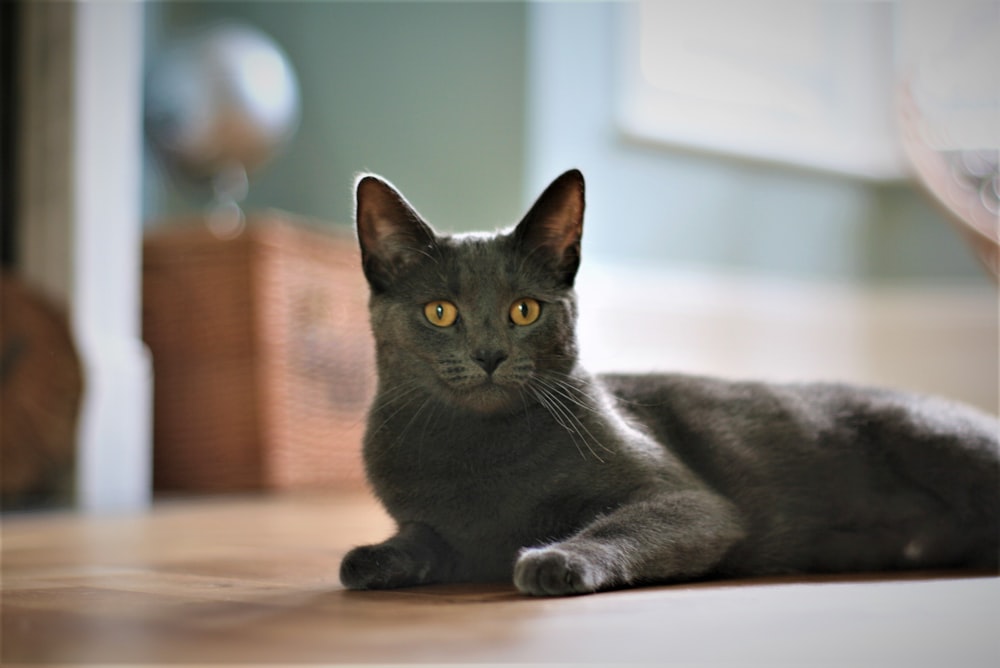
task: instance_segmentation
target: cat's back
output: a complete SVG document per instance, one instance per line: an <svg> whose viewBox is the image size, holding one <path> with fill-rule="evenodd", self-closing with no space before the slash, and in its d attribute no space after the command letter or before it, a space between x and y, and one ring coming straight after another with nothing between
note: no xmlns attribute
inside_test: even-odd
<svg viewBox="0 0 1000 668"><path fill-rule="evenodd" d="M823 390L818 386L806 388L674 373L664 374L604 374L597 379L617 400L621 411L653 433L658 441L700 472L714 464L730 463L732 469L742 460L747 466L760 460L766 451L784 452L789 455L800 448L802 443L838 429L835 416L845 413L834 406L833 387Z"/></svg>
<svg viewBox="0 0 1000 668"><path fill-rule="evenodd" d="M687 450L756 447L790 454L798 450L867 448L883 451L936 440L954 441L955 447L978 452L995 461L1000 453L1000 423L997 418L971 407L944 399L882 388L836 383L775 383L734 380L674 373L670 374L603 374L597 380L618 400L620 408L682 454Z"/></svg>
<svg viewBox="0 0 1000 668"><path fill-rule="evenodd" d="M784 484L802 488L826 488L835 477L846 490L853 484L878 486L877 478L885 472L934 485L937 470L958 471L952 487L996 490L1000 480L1000 424L994 416L948 400L885 389L833 383L772 383L728 380L680 374L602 375L598 380L618 400L621 411L643 425L662 444L714 486L728 491L747 486Z"/></svg>

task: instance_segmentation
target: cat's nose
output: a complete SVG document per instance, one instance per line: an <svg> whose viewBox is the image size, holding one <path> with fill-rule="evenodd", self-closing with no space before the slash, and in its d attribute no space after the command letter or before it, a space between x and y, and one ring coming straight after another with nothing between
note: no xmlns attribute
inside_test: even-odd
<svg viewBox="0 0 1000 668"><path fill-rule="evenodd" d="M480 349L473 353L472 359L489 374L492 374L501 363L507 359L507 354L500 350L496 350Z"/></svg>

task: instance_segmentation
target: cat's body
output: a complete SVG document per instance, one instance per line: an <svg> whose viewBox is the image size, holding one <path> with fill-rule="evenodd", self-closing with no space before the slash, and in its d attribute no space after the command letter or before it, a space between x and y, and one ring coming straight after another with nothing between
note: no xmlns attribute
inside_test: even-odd
<svg viewBox="0 0 1000 668"><path fill-rule="evenodd" d="M493 236L435 236L394 188L372 176L359 180L357 219L366 275L372 288L371 313L378 354L379 389L370 412L364 451L369 481L400 529L385 543L357 548L345 557L340 576L349 588L377 588L452 581L512 581L527 594L561 594L709 576L948 567L996 568L1000 549L1000 473L997 420L969 408L900 393L830 384L783 385L737 382L677 375L591 377L577 362L573 281L578 266L584 187L578 172L567 172L550 186L514 231Z"/></svg>

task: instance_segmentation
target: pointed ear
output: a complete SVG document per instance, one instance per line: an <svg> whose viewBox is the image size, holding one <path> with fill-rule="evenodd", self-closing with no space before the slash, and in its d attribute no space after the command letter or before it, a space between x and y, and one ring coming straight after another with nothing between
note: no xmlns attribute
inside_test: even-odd
<svg viewBox="0 0 1000 668"><path fill-rule="evenodd" d="M355 189L356 197L355 218L362 257L363 270L372 288L378 291L385 290L407 268L432 254L436 245L434 233L402 195L389 182L374 174L362 174L356 181Z"/></svg>
<svg viewBox="0 0 1000 668"><path fill-rule="evenodd" d="M585 187L583 175L579 170L574 169L566 172L553 181L539 197L517 227L514 234L518 244L523 252L537 257L559 274L559 278L568 286L572 286L580 261L582 230L585 201L584 195Z"/></svg>

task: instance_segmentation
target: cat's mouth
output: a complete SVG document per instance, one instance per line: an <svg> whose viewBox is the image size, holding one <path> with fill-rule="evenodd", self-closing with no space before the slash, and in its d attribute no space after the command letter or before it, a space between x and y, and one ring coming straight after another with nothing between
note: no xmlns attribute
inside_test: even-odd
<svg viewBox="0 0 1000 668"><path fill-rule="evenodd" d="M483 413L494 413L508 410L518 405L521 400L521 383L515 382L491 375L487 375L473 381L469 380L456 385L447 382L453 402L464 408Z"/></svg>
<svg viewBox="0 0 1000 668"><path fill-rule="evenodd" d="M435 372L449 401L460 408L481 413L494 413L508 411L523 404L524 387L530 380L534 368L529 360L517 358L496 360L491 364L475 358L465 359L447 357L435 361Z"/></svg>

